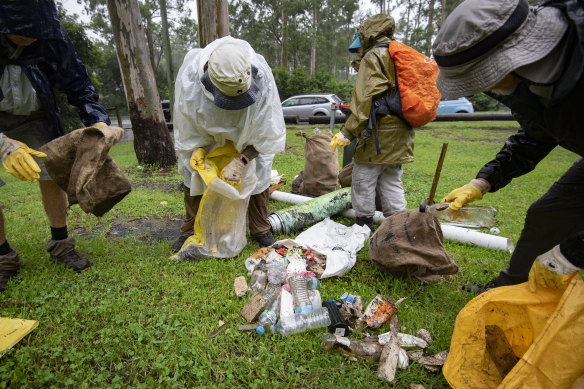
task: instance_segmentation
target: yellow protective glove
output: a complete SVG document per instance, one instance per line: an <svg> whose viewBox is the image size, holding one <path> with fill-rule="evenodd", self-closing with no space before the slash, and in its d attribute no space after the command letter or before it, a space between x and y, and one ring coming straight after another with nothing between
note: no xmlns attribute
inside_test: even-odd
<svg viewBox="0 0 584 389"><path fill-rule="evenodd" d="M549 251L538 256L532 266L528 278L528 284L531 291L534 292L541 287L546 288L565 289L571 280L573 273L578 272L580 269L569 262L560 251L559 244Z"/></svg>
<svg viewBox="0 0 584 389"><path fill-rule="evenodd" d="M96 127L105 126L109 126L105 123L101 122L97 122L93 124L92 123L91 127Z"/></svg>
<svg viewBox="0 0 584 389"><path fill-rule="evenodd" d="M451 191L447 196L443 198L440 202L449 202L449 208L456 211L471 202L482 199L484 193L488 192L490 185L485 181L477 179L472 179L469 184Z"/></svg>
<svg viewBox="0 0 584 389"><path fill-rule="evenodd" d="M241 178L245 164L247 164L247 158L243 154L233 159L229 164L227 164L223 170L223 178L227 181L235 182L236 183L241 181ZM245 159L245 163L244 162Z"/></svg>
<svg viewBox="0 0 584 389"><path fill-rule="evenodd" d="M36 182L40 178L39 174L41 170L37 163L32 157L45 158L47 154L29 148L26 144L19 142L0 134L0 158L4 167L8 173L21 180L27 180L32 182Z"/></svg>
<svg viewBox="0 0 584 389"><path fill-rule="evenodd" d="M203 148L199 148L195 151L194 151L191 157L190 161L190 165L193 170L201 170L205 169L205 159L206 153L204 149Z"/></svg>
<svg viewBox="0 0 584 389"><path fill-rule="evenodd" d="M347 138L344 136L342 132L338 132L338 133L334 135L330 143L330 147L331 147L333 152L337 150L337 148L345 147L345 146L349 145L351 141Z"/></svg>

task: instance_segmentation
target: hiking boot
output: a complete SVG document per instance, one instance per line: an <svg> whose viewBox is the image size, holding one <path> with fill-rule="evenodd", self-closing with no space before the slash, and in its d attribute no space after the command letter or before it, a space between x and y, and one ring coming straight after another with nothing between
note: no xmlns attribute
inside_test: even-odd
<svg viewBox="0 0 584 389"><path fill-rule="evenodd" d="M272 235L270 231L269 231L264 234L259 236L253 237L253 239L257 241L259 243L260 247L267 247L272 245L276 242Z"/></svg>
<svg viewBox="0 0 584 389"><path fill-rule="evenodd" d="M370 218L364 217L357 217L356 220L356 224L360 226L361 226L365 225L369 227L372 233L376 230L375 229L373 222L373 217L368 217Z"/></svg>
<svg viewBox="0 0 584 389"><path fill-rule="evenodd" d="M481 294L491 289L501 286L502 285L497 285L496 280L497 279L494 279L484 284L466 285L462 286L462 290L464 290L471 293Z"/></svg>
<svg viewBox="0 0 584 389"><path fill-rule="evenodd" d="M46 246L47 250L50 254L50 260L53 262L60 262L76 272L80 272L85 269L91 266L91 263L74 249L75 244L73 236L62 240L56 240L48 239Z"/></svg>
<svg viewBox="0 0 584 389"><path fill-rule="evenodd" d="M10 279L14 277L18 272L20 268L20 262L17 251L13 249L10 253L0 256L0 292L3 292Z"/></svg>
<svg viewBox="0 0 584 389"><path fill-rule="evenodd" d="M175 253L179 251L182 247L185 241L187 240L188 236L186 236L180 235L175 241L173 244L172 248L172 252Z"/></svg>

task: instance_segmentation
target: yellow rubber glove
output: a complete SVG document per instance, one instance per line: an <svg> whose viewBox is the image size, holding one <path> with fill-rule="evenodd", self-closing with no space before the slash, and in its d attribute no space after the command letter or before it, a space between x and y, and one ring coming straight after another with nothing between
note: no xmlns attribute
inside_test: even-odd
<svg viewBox="0 0 584 389"><path fill-rule="evenodd" d="M337 132L333 137L330 143L330 147L331 147L333 152L337 150L337 148L345 147L345 146L349 145L351 141L342 134L342 132Z"/></svg>
<svg viewBox="0 0 584 389"><path fill-rule="evenodd" d="M477 179L472 179L469 184L451 191L447 196L443 198L440 202L449 202L449 208L456 211L471 202L482 199L484 193L488 192L490 185L485 181Z"/></svg>
<svg viewBox="0 0 584 389"><path fill-rule="evenodd" d="M105 126L109 126L105 123L101 122L97 122L93 124L92 123L91 127L96 127Z"/></svg>
<svg viewBox="0 0 584 389"><path fill-rule="evenodd" d="M565 289L569 283L574 273L581 269L571 264L564 256L561 252L558 244L549 251L538 256L532 266L528 278L528 284L531 291L534 292L541 287L546 288Z"/></svg>
<svg viewBox="0 0 584 389"><path fill-rule="evenodd" d="M21 180L27 180L32 182L36 182L40 178L39 174L41 170L37 163L32 157L45 158L47 154L29 148L26 144L19 142L0 134L0 158L4 167L8 173Z"/></svg>
<svg viewBox="0 0 584 389"><path fill-rule="evenodd" d="M206 153L204 149L203 148L199 148L195 151L194 151L191 157L190 161L190 165L193 170L203 170L205 167L205 159Z"/></svg>

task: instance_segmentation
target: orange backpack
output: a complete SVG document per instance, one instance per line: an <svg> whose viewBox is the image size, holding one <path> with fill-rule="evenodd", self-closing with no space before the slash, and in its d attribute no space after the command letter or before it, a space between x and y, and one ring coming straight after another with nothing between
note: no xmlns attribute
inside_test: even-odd
<svg viewBox="0 0 584 389"><path fill-rule="evenodd" d="M393 40L388 44L381 44L374 47L387 47L394 62L396 77L396 88L391 94L380 96L373 100L367 128L361 135L365 139L374 134L377 154L381 154L377 130L377 115L393 114L399 117L413 128L418 128L434 120L440 100L440 94L436 85L439 70L435 61L412 48L400 42Z"/></svg>
<svg viewBox="0 0 584 389"><path fill-rule="evenodd" d="M440 100L440 93L437 88L436 83L439 71L436 62L432 59L420 53L414 49L400 42L392 40L389 45L389 52L394 62L396 71L396 89L399 100L401 100L401 117L413 128L418 128L434 120ZM399 116L399 112L394 112Z"/></svg>

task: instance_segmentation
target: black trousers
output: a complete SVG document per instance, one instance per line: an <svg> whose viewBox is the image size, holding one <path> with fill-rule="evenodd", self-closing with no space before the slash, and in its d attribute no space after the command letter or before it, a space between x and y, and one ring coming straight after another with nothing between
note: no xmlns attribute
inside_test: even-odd
<svg viewBox="0 0 584 389"><path fill-rule="evenodd" d="M527 212L524 227L511 258L509 267L501 272L495 281L499 286L517 284L527 281L530 269L537 256L560 244L561 253L574 265L580 268L584 268L584 159L580 159L572 165L564 175L539 199L531 205Z"/></svg>

